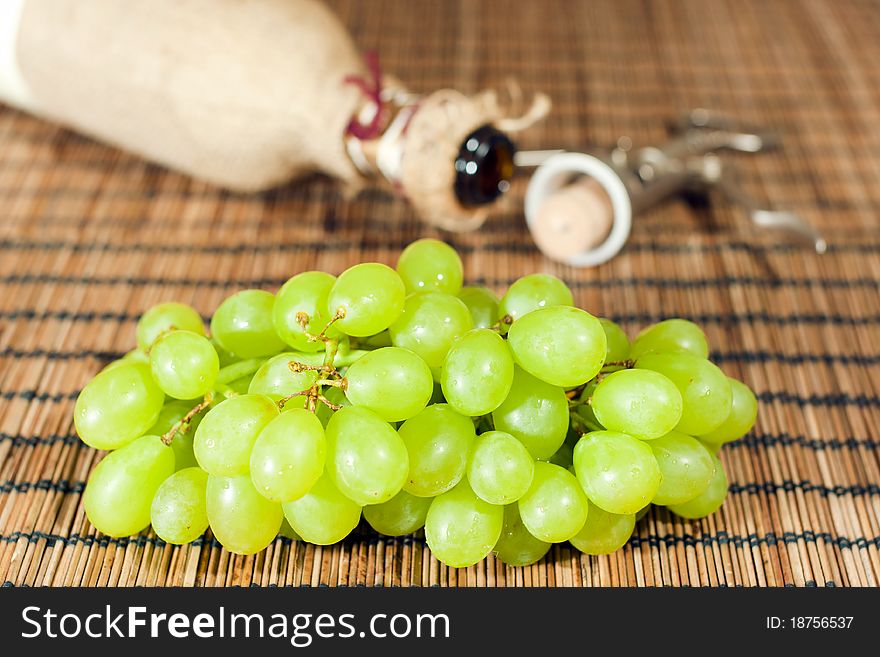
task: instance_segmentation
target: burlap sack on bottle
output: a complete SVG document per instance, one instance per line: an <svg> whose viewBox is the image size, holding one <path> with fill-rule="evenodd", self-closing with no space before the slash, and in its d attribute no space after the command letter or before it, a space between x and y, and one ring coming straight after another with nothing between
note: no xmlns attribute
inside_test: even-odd
<svg viewBox="0 0 880 657"><path fill-rule="evenodd" d="M319 1L305 0L17 0L23 2L16 46L17 61L32 100L27 109L152 160L236 191L261 191L315 170L342 180L349 195L359 189L367 179L386 177L392 188L406 196L426 221L450 230L473 229L484 221L488 207L463 207L454 196L454 160L466 136L485 123L516 132L544 116L550 104L542 95L520 119L509 119L492 91L469 96L443 89L414 102L407 127L397 144L399 165L391 176L374 162L352 162L350 126L366 115L381 118L387 108L367 91L374 84L400 85L365 62L342 23ZM363 154L375 152L382 133L364 139L357 150ZM398 95L409 96L401 84Z"/></svg>
<svg viewBox="0 0 880 657"><path fill-rule="evenodd" d="M314 169L355 184L360 175L346 155L342 135L362 100L361 91L344 81L347 76L364 75L363 60L342 24L322 3L311 0L124 0L25 0L16 50L23 75L39 105L38 111L48 117L160 163L238 191L262 190Z"/></svg>

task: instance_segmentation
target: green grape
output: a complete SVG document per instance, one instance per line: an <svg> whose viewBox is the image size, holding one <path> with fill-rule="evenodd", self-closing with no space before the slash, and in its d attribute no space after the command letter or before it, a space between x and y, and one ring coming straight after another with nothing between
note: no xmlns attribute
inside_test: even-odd
<svg viewBox="0 0 880 657"><path fill-rule="evenodd" d="M515 320L537 309L555 306L574 306L574 300L570 289L560 280L552 275L544 274L530 274L515 281L502 298L499 305L498 314L500 318L509 317Z"/></svg>
<svg viewBox="0 0 880 657"><path fill-rule="evenodd" d="M193 438L198 426L205 415L206 411L202 411L190 420L189 424L184 432L183 427L175 433L171 446L174 452L175 460L175 470L177 471L198 465L193 450ZM165 405L160 412L159 416L153 426L144 433L148 435L162 436L186 416L194 404L188 401L172 401Z"/></svg>
<svg viewBox="0 0 880 657"><path fill-rule="evenodd" d="M731 386L728 379L720 369L706 359L684 352L680 353L651 353L641 357L636 363L637 368L657 371L672 381L678 389L683 401L681 418L675 429L683 433L697 436L708 433L718 428L730 414L732 401Z"/></svg>
<svg viewBox="0 0 880 657"><path fill-rule="evenodd" d="M652 505L646 505L635 514L635 521L638 522L648 514Z"/></svg>
<svg viewBox="0 0 880 657"><path fill-rule="evenodd" d="M652 501L656 505L674 505L683 503L698 496L708 487L714 476L715 465L710 451L695 438L673 430L666 435L649 443L660 468L661 476L661 483Z"/></svg>
<svg viewBox="0 0 880 657"><path fill-rule="evenodd" d="M586 521L589 508L587 498L576 477L564 468L547 462L536 462L534 469L534 474L530 488L519 501L519 510L523 523L531 534L540 540L551 543L568 540L579 532Z"/></svg>
<svg viewBox="0 0 880 657"><path fill-rule="evenodd" d="M215 338L211 337L210 341L218 356L220 368L222 369L228 366L241 361L241 358L225 349L217 342Z"/></svg>
<svg viewBox="0 0 880 657"><path fill-rule="evenodd" d="M281 287L276 295L272 312L272 320L278 336L288 345L298 351L313 352L324 350L323 341L310 341L298 319L299 313L305 313L309 319L307 326L310 334L319 335L331 319L327 304L330 291L336 281L335 277L327 273L316 271L309 271L294 276ZM335 326L330 326L326 332L327 337L338 337L339 333Z"/></svg>
<svg viewBox="0 0 880 657"><path fill-rule="evenodd" d="M468 481L473 491L482 499L492 504L505 505L516 501L522 497L530 488L535 468L535 462L523 444L510 434L500 431L490 431L480 435L474 444L469 459L467 473Z"/></svg>
<svg viewBox="0 0 880 657"><path fill-rule="evenodd" d="M234 380L225 385L229 388L229 390L238 395L244 395L249 393L250 384L253 378L253 375L247 375Z"/></svg>
<svg viewBox="0 0 880 657"><path fill-rule="evenodd" d="M84 387L77 399L74 412L75 427L81 439L88 445L97 449L113 450L130 443L140 436L156 422L164 403L165 395L153 379L149 365L145 363L130 363L101 372Z"/></svg>
<svg viewBox="0 0 880 657"><path fill-rule="evenodd" d="M433 380L430 369L421 358L409 350L397 347L384 347L368 353L353 363L348 369L345 376L345 394L354 405L371 409L385 421L394 422L410 418L425 408L433 393Z"/></svg>
<svg viewBox="0 0 880 657"><path fill-rule="evenodd" d="M586 522L581 530L569 540L574 547L585 554L594 555L611 554L624 546L633 533L636 519L635 514L615 514L607 512L591 502Z"/></svg>
<svg viewBox="0 0 880 657"><path fill-rule="evenodd" d="M682 413L682 398L674 383L661 374L648 370L627 369L615 372L603 378L595 388L589 403L598 422L608 430L625 433L643 440L652 440L668 433L679 424Z"/></svg>
<svg viewBox="0 0 880 657"><path fill-rule="evenodd" d="M190 467L199 466L195 457L193 447L193 441L196 428L198 423L203 416L198 416L186 431L179 431L175 434L171 445L175 458L175 471L181 470ZM154 434L147 432L151 435Z"/></svg>
<svg viewBox="0 0 880 657"><path fill-rule="evenodd" d="M426 542L436 558L447 566L458 568L471 566L479 562L490 553L501 535L504 513L503 507L492 505L479 498L472 490L466 480L462 480L457 486L433 499L427 515L425 526Z"/></svg>
<svg viewBox="0 0 880 657"><path fill-rule="evenodd" d="M606 339L604 330L597 319L585 311L569 306L554 306L533 311L517 319L510 328L508 334L508 343L516 363L537 378L559 387L575 387L592 379L600 370L604 362L606 351Z"/></svg>
<svg viewBox="0 0 880 657"><path fill-rule="evenodd" d="M335 323L336 328L347 335L358 337L372 336L388 328L400 315L403 309L406 292L404 284L397 272L383 264L375 263L362 263L349 268L340 275L331 289L328 299L328 310L332 317L335 313L344 313L344 317Z"/></svg>
<svg viewBox="0 0 880 657"><path fill-rule="evenodd" d="M630 343L626 334L619 325L608 319L604 318L598 318L606 336L606 342L607 346L606 350L605 363L617 363L625 361L630 357Z"/></svg>
<svg viewBox="0 0 880 657"><path fill-rule="evenodd" d="M405 284L407 293L426 291L437 291L455 295L461 290L463 277L463 265L457 252L449 245L441 241L433 239L420 239L407 246L400 255L396 269Z"/></svg>
<svg viewBox="0 0 880 657"><path fill-rule="evenodd" d="M240 360L221 368L217 377L217 383L221 385L245 379L250 380L256 372L268 359L264 357L258 357L250 359Z"/></svg>
<svg viewBox="0 0 880 657"><path fill-rule="evenodd" d="M488 329L475 329L465 334L454 342L447 355L441 373L441 383L444 397L458 412L470 416L478 416L492 413L508 396L513 380L514 362L506 343L497 333Z"/></svg>
<svg viewBox="0 0 880 657"><path fill-rule="evenodd" d="M359 524L362 507L340 492L332 482L330 476L326 474L321 477L307 494L298 499L283 505L284 514L294 531L305 541L320 545L329 545L342 540Z"/></svg>
<svg viewBox="0 0 880 657"><path fill-rule="evenodd" d="M279 536L287 538L293 541L303 541L302 537L290 526L289 522L286 517L282 521L281 527L279 531Z"/></svg>
<svg viewBox="0 0 880 657"><path fill-rule="evenodd" d="M83 503L89 521L100 531L110 536L117 537L135 535L149 526L152 500L163 481L174 473L174 454L170 447L166 446L158 436L144 436L106 455L91 474L84 492Z"/></svg>
<svg viewBox="0 0 880 657"><path fill-rule="evenodd" d="M573 446L566 441L548 460L548 462L567 468L573 464Z"/></svg>
<svg viewBox="0 0 880 657"><path fill-rule="evenodd" d="M139 348L127 352L123 357L110 362L101 371L101 372L110 370L122 365L130 364L139 362L149 364L150 360L149 353Z"/></svg>
<svg viewBox="0 0 880 657"><path fill-rule="evenodd" d="M722 463L717 457L713 456L715 468L713 478L706 490L696 497L681 504L667 506L671 512L688 519L695 519L710 515L721 507L727 495L728 489L728 479Z"/></svg>
<svg viewBox="0 0 880 657"><path fill-rule="evenodd" d="M151 371L160 388L170 397L187 400L202 397L214 386L219 370L219 357L208 339L201 335L188 331L174 330L157 339L150 349Z"/></svg>
<svg viewBox="0 0 880 657"><path fill-rule="evenodd" d="M247 555L259 552L269 546L277 536L281 527L283 516L281 505L267 499L258 493L248 475L226 477L210 475L207 482L206 495L206 508L209 524L215 537L230 552Z"/></svg>
<svg viewBox="0 0 880 657"><path fill-rule="evenodd" d="M511 434L522 442L535 459L549 459L564 442L569 424L569 409L568 400L563 389L546 383L516 367L510 392L504 402L492 413L495 429Z"/></svg>
<svg viewBox="0 0 880 657"><path fill-rule="evenodd" d="M326 459L328 472L341 492L362 506L369 504L378 504L389 500L401 490L407 478L409 463L406 447L395 429L374 412L364 408L350 406L333 413L326 430L327 450Z"/></svg>
<svg viewBox="0 0 880 657"><path fill-rule="evenodd" d="M716 429L698 436L700 440L709 446L716 453L722 444L736 440L746 435L754 425L757 416L758 408L757 400L754 394L748 386L738 380L728 377L731 388L732 398L731 410L726 419Z"/></svg>
<svg viewBox="0 0 880 657"><path fill-rule="evenodd" d="M196 310L185 304L173 302L157 304L149 309L138 321L136 330L137 338L137 343L140 349L147 350L160 335L171 330L184 330L193 332L200 335L205 335L204 324L200 315Z"/></svg>
<svg viewBox="0 0 880 657"><path fill-rule="evenodd" d="M250 457L250 472L253 483L259 493L276 502L285 502L297 499L307 493L323 473L325 461L325 444L324 429L315 414L303 409L294 409L276 417L264 427L255 441Z"/></svg>
<svg viewBox="0 0 880 657"><path fill-rule="evenodd" d="M470 418L458 414L448 404L436 404L426 407L422 412L403 423L399 430L399 434L407 450L409 462L409 473L403 489L411 494L421 497L433 497L453 488L465 475L469 453L476 436L473 423Z"/></svg>
<svg viewBox="0 0 880 657"><path fill-rule="evenodd" d="M634 513L652 501L660 485L661 475L659 466L649 445L623 433L608 431L596 431L584 435L574 448L574 465L577 477L591 502L610 513L623 514Z"/></svg>
<svg viewBox="0 0 880 657"><path fill-rule="evenodd" d="M291 352L284 352L267 360L256 372L250 380L247 390L248 394L260 394L271 398L276 402L309 388L317 381L318 375L313 371L293 372L288 365L293 361L301 361L302 354ZM283 408L284 411L305 407L305 395L288 399Z"/></svg>
<svg viewBox="0 0 880 657"><path fill-rule="evenodd" d="M269 422L280 414L275 402L265 395L243 395L225 400L210 410L199 425L194 438L194 452L200 467L212 475L227 477L247 475L249 471L250 454L258 435Z"/></svg>
<svg viewBox="0 0 880 657"><path fill-rule="evenodd" d="M150 360L148 351L138 348L136 348L126 353L118 362L126 363L137 362L149 363Z"/></svg>
<svg viewBox="0 0 880 657"><path fill-rule="evenodd" d="M708 358L709 351L708 342L701 328L692 322L682 319L670 319L662 321L647 328L640 332L633 342L629 358L635 360L648 353L685 352L701 358Z"/></svg>
<svg viewBox="0 0 880 657"><path fill-rule="evenodd" d="M179 470L164 480L157 490L151 506L151 523L154 531L165 542L173 544L183 544L190 543L203 534L208 527L208 519L206 507L206 492L208 475L197 466Z"/></svg>
<svg viewBox="0 0 880 657"><path fill-rule="evenodd" d="M242 358L247 359L277 354L285 347L285 343L278 337L273 324L272 316L275 299L271 293L263 290L250 289L238 292L224 300L214 313L211 322L211 333L222 348Z"/></svg>
<svg viewBox="0 0 880 657"><path fill-rule="evenodd" d="M463 287L457 295L459 299L463 301L468 308L475 328L490 328L498 322L499 317L498 313L499 303L498 299L492 291L484 287Z"/></svg>
<svg viewBox="0 0 880 657"><path fill-rule="evenodd" d="M417 354L432 368L441 367L448 352L454 341L473 327L473 321L466 305L455 296L438 292L424 292L410 295L406 300L403 311L397 320L388 328L394 346L408 348Z"/></svg>
<svg viewBox="0 0 880 657"><path fill-rule="evenodd" d="M392 536L401 536L413 533L424 526L428 511L432 502L432 498L416 497L402 489L398 494L385 503L363 507L363 515L372 528L381 534Z"/></svg>
<svg viewBox="0 0 880 657"><path fill-rule="evenodd" d="M504 507L504 515L502 532L493 550L497 558L507 565L514 566L528 566L542 559L553 545L535 538L528 530L523 523L519 513L518 504L513 503Z"/></svg>

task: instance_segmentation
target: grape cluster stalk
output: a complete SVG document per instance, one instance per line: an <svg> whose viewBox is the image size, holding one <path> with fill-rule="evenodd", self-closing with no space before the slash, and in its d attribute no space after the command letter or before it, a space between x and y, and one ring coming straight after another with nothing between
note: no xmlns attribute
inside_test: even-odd
<svg viewBox="0 0 880 657"><path fill-rule="evenodd" d="M151 307L137 323L137 348L99 372L77 398L74 423L83 442L108 453L92 472L83 496L88 519L102 533L119 538L152 529L165 542L184 545L208 530L230 552L249 555L265 549L278 535L326 546L342 540L364 520L381 535L400 536L422 530L433 555L451 567L471 566L493 553L504 563L520 567L542 559L552 544L567 541L586 554L608 554L623 546L650 505L659 505L688 520L712 514L723 504L729 486L718 453L723 444L745 436L757 419L755 394L708 361L709 347L703 331L689 320L668 319L645 329L631 341L619 326L576 307L570 289L553 275L533 274L517 279L500 299L484 287L464 287L460 256L444 242L427 239L412 243L401 253L396 269L377 263L356 264L337 277L316 270L295 275L274 294L263 290L244 290L229 297L215 310L208 333L200 315L190 306L171 302Z"/></svg>

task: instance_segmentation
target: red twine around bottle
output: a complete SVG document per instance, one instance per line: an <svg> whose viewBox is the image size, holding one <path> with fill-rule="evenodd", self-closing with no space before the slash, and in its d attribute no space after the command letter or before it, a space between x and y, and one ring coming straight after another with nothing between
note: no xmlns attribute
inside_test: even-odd
<svg viewBox="0 0 880 657"><path fill-rule="evenodd" d="M360 122L357 118L352 118L347 128L346 132L356 138L362 140L372 139L377 137L381 134L383 107L381 96L381 72L378 55L375 51L367 51L364 55L364 60L369 73L369 78L359 75L349 75L344 78L344 83L356 85L371 102L375 104L375 111L370 122L365 124Z"/></svg>

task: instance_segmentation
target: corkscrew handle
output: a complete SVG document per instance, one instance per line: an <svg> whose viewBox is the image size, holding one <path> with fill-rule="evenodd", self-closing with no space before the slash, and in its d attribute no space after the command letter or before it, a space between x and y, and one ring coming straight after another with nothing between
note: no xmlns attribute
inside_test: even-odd
<svg viewBox="0 0 880 657"><path fill-rule="evenodd" d="M680 192L708 187L725 180L720 159L714 156L717 151L728 150L746 153L756 153L779 146L779 137L775 132L736 123L721 115L702 109L694 109L669 126L674 137L662 144L633 150L631 140L627 137L620 138L610 158L630 189L634 212L644 210Z"/></svg>
<svg viewBox="0 0 880 657"><path fill-rule="evenodd" d="M673 136L663 144L634 149L630 137L621 137L608 155L593 155L550 150L518 152L514 163L521 167L537 167L526 194L526 219L538 245L548 256L575 266L591 266L606 261L620 250L628 236L633 215L685 191L707 192L717 188L730 201L746 210L753 224L763 229L770 228L783 230L798 241L808 241L818 254L827 251L827 243L817 230L795 213L768 209L744 193L735 182L734 170L725 166L717 153L726 150L747 153L756 153L779 146L780 140L776 132L736 122L722 115L703 109L694 109L669 125ZM548 216L549 199L554 199L553 210L558 216L564 209L571 217ZM583 228L584 222L593 223L590 231ZM588 179L593 182L589 189L582 182Z"/></svg>

